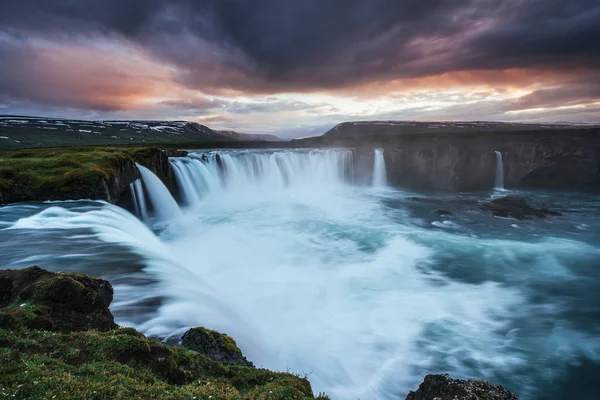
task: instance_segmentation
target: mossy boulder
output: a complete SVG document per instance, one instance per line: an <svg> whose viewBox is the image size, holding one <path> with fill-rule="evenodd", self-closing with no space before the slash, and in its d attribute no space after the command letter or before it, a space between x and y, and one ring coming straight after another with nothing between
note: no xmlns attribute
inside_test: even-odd
<svg viewBox="0 0 600 400"><path fill-rule="evenodd" d="M427 375L419 387L417 391L409 393L405 400L504 400L518 400L514 394L500 386L494 385L486 381L470 380L456 380L451 378L447 375Z"/></svg>
<svg viewBox="0 0 600 400"><path fill-rule="evenodd" d="M169 399L287 399L304 400L315 399L310 384L306 379L291 374L253 368L243 356L232 338L213 331L203 330L201 334L209 335L229 355L225 362L237 358L236 366L213 360L207 355L181 347L167 346L157 340L149 338L132 328L121 328L116 325L108 308L113 298L112 288L108 282L81 274L51 273L36 266L23 270L0 270L0 397L24 399Z"/></svg>
<svg viewBox="0 0 600 400"><path fill-rule="evenodd" d="M203 354L211 359L226 364L253 367L253 364L247 360L233 339L227 335L201 327L196 327L187 331L182 338L182 345L187 348Z"/></svg>
<svg viewBox="0 0 600 400"><path fill-rule="evenodd" d="M116 204L125 199L130 184L140 177L136 162L145 166L155 173L172 191L175 187L174 174L170 167L168 156L160 148L144 146L87 146L81 147L23 149L0 152L0 204L29 201L94 199L107 201Z"/></svg>
<svg viewBox="0 0 600 400"><path fill-rule="evenodd" d="M23 399L127 399L219 399L285 399L305 400L314 399L311 387L307 380L291 374L239 366L229 366L216 362L201 354L184 348L166 346L156 340L150 339L130 328L121 328L106 332L93 331L64 333L21 329L12 330L0 328L0 393L7 397Z"/></svg>
<svg viewBox="0 0 600 400"><path fill-rule="evenodd" d="M0 270L0 319L4 326L17 327L21 326L35 329L64 332L92 330L107 331L118 327L114 322L114 318L108 308L113 298L113 289L109 282L81 274L71 273L52 273L35 266L24 270Z"/></svg>

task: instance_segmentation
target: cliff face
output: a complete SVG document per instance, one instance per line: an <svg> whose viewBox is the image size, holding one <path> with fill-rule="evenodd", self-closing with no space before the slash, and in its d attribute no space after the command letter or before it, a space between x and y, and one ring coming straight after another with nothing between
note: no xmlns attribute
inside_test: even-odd
<svg viewBox="0 0 600 400"><path fill-rule="evenodd" d="M104 200L116 204L124 200L129 194L128 186L141 176L135 162L147 167L157 175L171 191L176 191L176 182L166 153L156 147L134 148L96 147L81 147L77 148L43 149L32 149L12 151L0 153L0 204L31 201L91 199Z"/></svg>
<svg viewBox="0 0 600 400"><path fill-rule="evenodd" d="M177 188L175 177L170 165L168 153L157 148L149 148L137 153L133 156L133 160L127 159L118 165L116 169L116 174L109 180L103 182L106 189L106 197L92 197L96 199L100 198L114 204L120 203L126 200L130 195L128 188L130 184L140 177L140 173L135 163L139 163L149 169L162 180L171 192L175 192Z"/></svg>
<svg viewBox="0 0 600 400"><path fill-rule="evenodd" d="M358 180L364 182L370 175L373 162L373 149L383 148L389 184L425 190L457 191L487 189L494 187L496 168L496 150L502 154L506 188L523 187L585 189L600 189L600 129L560 130L500 131L425 133L401 133L370 131L368 125L362 124L360 130L352 124L340 124L333 133L312 141L313 145L355 147L355 165Z"/></svg>

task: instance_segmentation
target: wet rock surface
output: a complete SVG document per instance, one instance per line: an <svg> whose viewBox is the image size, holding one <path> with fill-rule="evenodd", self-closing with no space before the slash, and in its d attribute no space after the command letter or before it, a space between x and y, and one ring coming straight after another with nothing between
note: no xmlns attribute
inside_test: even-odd
<svg viewBox="0 0 600 400"><path fill-rule="evenodd" d="M516 218L514 219L522 220L536 218L545 218L548 216L559 216L563 214L548 209L544 207L537 208L530 205L525 198L514 196L505 196L482 204L481 208L492 212L494 216Z"/></svg>
<svg viewBox="0 0 600 400"><path fill-rule="evenodd" d="M253 367L253 364L245 358L234 340L226 334L222 334L218 332L200 327L196 327L187 331L182 338L182 345L187 348L198 352L206 356L215 361L225 364L242 366Z"/></svg>
<svg viewBox="0 0 600 400"><path fill-rule="evenodd" d="M487 381L465 380L456 380L451 378L447 375L427 375L417 390L409 393L405 400L518 400L514 394L500 386L494 385Z"/></svg>

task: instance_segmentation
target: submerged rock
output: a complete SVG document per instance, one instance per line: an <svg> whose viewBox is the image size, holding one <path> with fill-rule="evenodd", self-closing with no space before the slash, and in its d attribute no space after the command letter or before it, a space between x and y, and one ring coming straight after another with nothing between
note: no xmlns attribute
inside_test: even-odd
<svg viewBox="0 0 600 400"><path fill-rule="evenodd" d="M215 361L225 364L253 367L253 364L245 358L235 341L227 335L211 330L206 329L202 327L197 327L189 330L182 336L182 345L187 348L198 352Z"/></svg>
<svg viewBox="0 0 600 400"><path fill-rule="evenodd" d="M502 217L511 217L519 220L530 219L533 217L544 218L549 215L552 216L559 216L563 214L555 211L552 211L544 207L540 208L535 208L528 204L525 198L514 196L506 196L485 203L480 207L486 210L490 210L495 216Z"/></svg>
<svg viewBox="0 0 600 400"><path fill-rule="evenodd" d="M28 328L63 332L94 330L107 331L116 328L113 316L108 308L113 298L113 289L109 282L81 274L71 273L52 273L35 266L24 270L0 270L0 321L7 326L23 325Z"/></svg>
<svg viewBox="0 0 600 400"><path fill-rule="evenodd" d="M500 386L494 385L486 381L466 380L456 380L451 378L447 375L427 375L416 392L410 392L405 400L518 400L514 394Z"/></svg>

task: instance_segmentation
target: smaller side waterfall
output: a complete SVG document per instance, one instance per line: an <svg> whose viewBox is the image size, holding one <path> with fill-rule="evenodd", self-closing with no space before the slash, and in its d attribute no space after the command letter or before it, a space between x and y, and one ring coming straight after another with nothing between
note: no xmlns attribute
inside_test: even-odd
<svg viewBox="0 0 600 400"><path fill-rule="evenodd" d="M374 155L374 163L373 172L372 187L385 187L387 184L387 173L385 164L384 153L383 149L376 149Z"/></svg>
<svg viewBox="0 0 600 400"><path fill-rule="evenodd" d="M167 188L159 178L150 170L138 164L136 164L141 174L144 185L147 191L150 202L153 207L155 215L159 217L162 220L170 220L180 216L181 215L181 211L177 203Z"/></svg>
<svg viewBox="0 0 600 400"><path fill-rule="evenodd" d="M496 159L496 167L495 180L495 184L494 188L497 190L504 190L504 175L503 162L502 155L499 151L495 151Z"/></svg>
<svg viewBox="0 0 600 400"><path fill-rule="evenodd" d="M135 180L130 186L131 194L133 201L136 215L142 219L147 219L148 215L147 204L143 187L142 182L140 179Z"/></svg>

